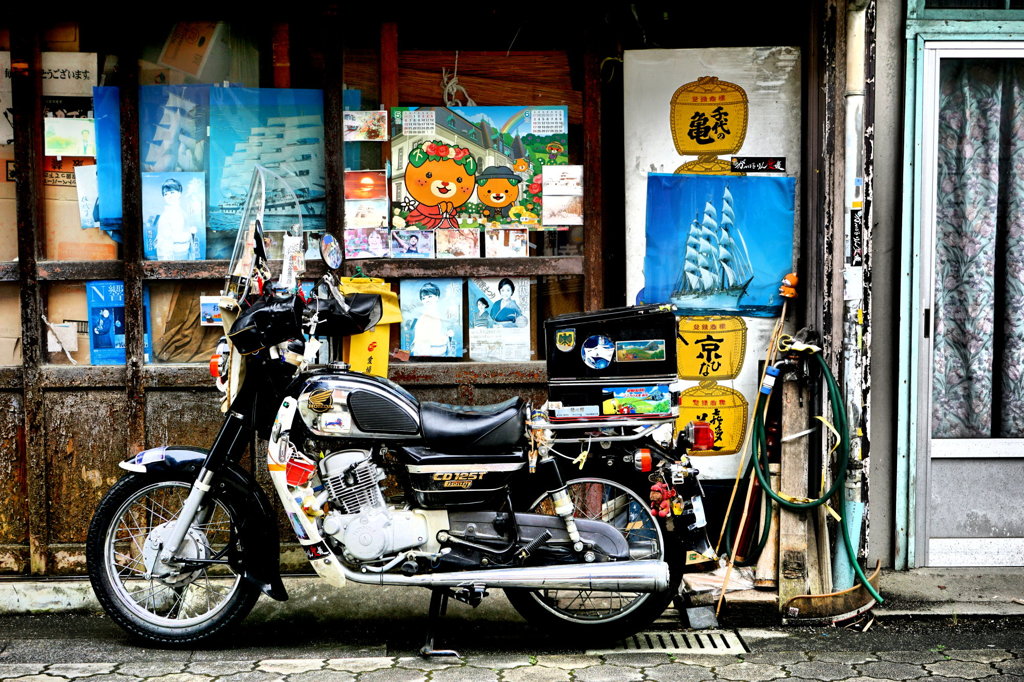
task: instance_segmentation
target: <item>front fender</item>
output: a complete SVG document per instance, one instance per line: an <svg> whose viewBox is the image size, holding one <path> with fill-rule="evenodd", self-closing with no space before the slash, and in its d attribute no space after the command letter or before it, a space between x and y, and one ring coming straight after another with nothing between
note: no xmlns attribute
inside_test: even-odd
<svg viewBox="0 0 1024 682"><path fill-rule="evenodd" d="M231 552L229 558L231 567L245 579L257 584L265 594L279 601L287 600L287 593L281 579L279 565L280 547L275 514L269 498L249 471L234 463L227 463L214 477L212 484L222 495L221 500L231 508L232 516L238 523L238 532L243 552ZM129 471L146 474L157 474L171 472L182 473L193 479L197 475L208 453L206 449L181 446L163 446L143 451L118 465Z"/></svg>

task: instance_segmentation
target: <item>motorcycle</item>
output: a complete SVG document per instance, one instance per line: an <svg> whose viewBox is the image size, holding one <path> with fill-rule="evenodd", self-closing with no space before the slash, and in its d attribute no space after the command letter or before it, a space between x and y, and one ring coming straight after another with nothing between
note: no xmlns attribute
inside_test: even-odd
<svg viewBox="0 0 1024 682"><path fill-rule="evenodd" d="M547 425L519 397L490 406L461 407L421 401L388 379L353 372L341 361L314 367L324 336L334 348L347 336L372 328L382 313L378 294L341 295L332 277L326 274L307 298L298 291L274 292L259 218L240 228L220 305L227 334L216 373L224 396L224 420L211 447L165 446L145 450L119 464L127 472L101 500L88 531L87 558L91 584L107 615L135 638L161 645L194 645L224 632L245 617L262 593L280 601L288 598L279 571L279 540L273 505L253 475L238 463L255 435L266 441L266 462L277 496L314 571L334 587L346 582L427 588L432 591L425 655L447 653L433 647L433 628L451 598L476 606L493 589L503 589L512 605L532 624L572 639L620 640L653 622L675 596L683 570L680 542L667 540L681 532L702 537L697 474L685 458L686 437L672 444L646 443L643 482L688 489L686 515L658 513L631 485L601 476L564 477ZM690 521L668 528L665 517ZM334 256L322 245L326 263Z"/></svg>

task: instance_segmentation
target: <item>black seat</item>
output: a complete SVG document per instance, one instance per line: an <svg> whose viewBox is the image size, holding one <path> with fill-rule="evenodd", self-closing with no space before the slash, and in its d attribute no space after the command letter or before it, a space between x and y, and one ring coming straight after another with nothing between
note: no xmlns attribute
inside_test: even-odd
<svg viewBox="0 0 1024 682"><path fill-rule="evenodd" d="M517 397L498 404L479 406L455 406L432 402L420 402L420 416L422 433L425 441L432 449L453 454L469 454L487 452L506 451L521 443L524 433L525 418L522 398Z"/></svg>

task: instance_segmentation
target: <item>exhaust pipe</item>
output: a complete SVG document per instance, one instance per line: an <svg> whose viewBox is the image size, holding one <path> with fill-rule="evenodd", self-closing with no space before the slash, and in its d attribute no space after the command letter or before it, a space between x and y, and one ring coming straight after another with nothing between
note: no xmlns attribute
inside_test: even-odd
<svg viewBox="0 0 1024 682"><path fill-rule="evenodd" d="M643 561L607 562L589 564L575 564L438 573L409 576L355 571L342 565L342 569L347 579L358 583L380 585L418 586L431 588L446 587L450 588L473 585L494 588L554 589L641 592L660 592L669 588L669 568L666 562L647 560Z"/></svg>

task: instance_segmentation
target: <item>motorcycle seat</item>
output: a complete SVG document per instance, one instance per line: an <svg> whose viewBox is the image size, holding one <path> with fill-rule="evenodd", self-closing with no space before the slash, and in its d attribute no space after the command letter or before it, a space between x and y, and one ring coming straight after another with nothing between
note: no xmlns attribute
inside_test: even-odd
<svg viewBox="0 0 1024 682"><path fill-rule="evenodd" d="M517 397L497 404L478 406L456 406L433 402L420 402L420 419L423 438L432 449L453 454L471 454L483 452L508 451L523 441L525 420L522 398Z"/></svg>

